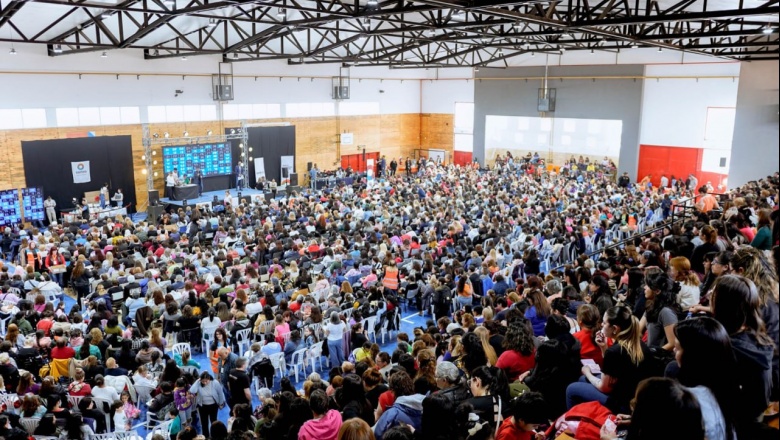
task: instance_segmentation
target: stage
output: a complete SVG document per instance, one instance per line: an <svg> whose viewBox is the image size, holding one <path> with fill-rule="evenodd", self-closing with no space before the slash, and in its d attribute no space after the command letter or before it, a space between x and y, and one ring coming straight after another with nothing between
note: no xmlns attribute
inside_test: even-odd
<svg viewBox="0 0 780 440"><path fill-rule="evenodd" d="M215 196L220 203L224 201L225 195L225 190L205 191L202 196L192 199L186 200L188 206L206 205L210 208ZM264 192L259 190L245 188L241 190L241 198L249 200L249 198L264 197ZM161 198L160 201L163 205L171 205L179 207L184 207L184 200L172 200L168 198ZM237 190L234 188L229 191L233 199L233 206L237 206L240 201ZM277 198L286 197L285 186L279 186L277 189ZM268 193L270 198L270 191Z"/></svg>

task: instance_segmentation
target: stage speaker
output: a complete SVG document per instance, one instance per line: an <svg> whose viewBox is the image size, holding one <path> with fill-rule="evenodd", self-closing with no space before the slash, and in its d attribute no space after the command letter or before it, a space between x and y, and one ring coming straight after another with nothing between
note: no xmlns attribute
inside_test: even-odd
<svg viewBox="0 0 780 440"><path fill-rule="evenodd" d="M290 185L294 186L298 186L298 173L291 173L290 176Z"/></svg>
<svg viewBox="0 0 780 440"><path fill-rule="evenodd" d="M148 216L146 220L152 224L162 215L163 211L163 206L159 205L153 205L149 204L147 211Z"/></svg>
<svg viewBox="0 0 780 440"><path fill-rule="evenodd" d="M159 205L160 199L158 190L149 190L148 193L148 201L150 206L154 206Z"/></svg>

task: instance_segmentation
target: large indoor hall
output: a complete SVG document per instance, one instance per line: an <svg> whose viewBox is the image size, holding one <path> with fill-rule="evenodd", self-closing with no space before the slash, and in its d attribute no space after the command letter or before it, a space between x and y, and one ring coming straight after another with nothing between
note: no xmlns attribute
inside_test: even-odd
<svg viewBox="0 0 780 440"><path fill-rule="evenodd" d="M0 440L758 440L778 438L780 387L780 37L780 1L380 0L0 0L0 408Z"/></svg>

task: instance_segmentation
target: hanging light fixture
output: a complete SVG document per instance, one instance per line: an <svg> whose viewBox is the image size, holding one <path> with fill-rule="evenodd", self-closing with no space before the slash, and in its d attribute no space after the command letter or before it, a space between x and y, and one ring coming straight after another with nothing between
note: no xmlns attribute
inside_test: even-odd
<svg viewBox="0 0 780 440"><path fill-rule="evenodd" d="M378 0L368 0L367 2L367 6L371 7L375 7L378 6Z"/></svg>
<svg viewBox="0 0 780 440"><path fill-rule="evenodd" d="M209 20L208 27L216 27L217 25L218 24L216 19L214 18L210 18Z"/></svg>
<svg viewBox="0 0 780 440"><path fill-rule="evenodd" d="M103 51L101 55L101 58L107 58L108 56L106 51Z"/></svg>
<svg viewBox="0 0 780 440"><path fill-rule="evenodd" d="M277 12L277 18L281 20L287 19L286 18L286 9L284 8L279 8Z"/></svg>
<svg viewBox="0 0 780 440"><path fill-rule="evenodd" d="M9 52L9 55L15 55L13 56L17 55L17 53L16 49L12 46Z"/></svg>
<svg viewBox="0 0 780 440"><path fill-rule="evenodd" d="M53 49L53 52L57 54L61 54L62 52L62 46L58 44L59 45L55 45Z"/></svg>

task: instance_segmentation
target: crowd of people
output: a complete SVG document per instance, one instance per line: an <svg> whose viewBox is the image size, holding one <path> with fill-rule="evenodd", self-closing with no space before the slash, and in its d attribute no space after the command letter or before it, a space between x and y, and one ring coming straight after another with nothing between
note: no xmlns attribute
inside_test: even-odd
<svg viewBox="0 0 780 440"><path fill-rule="evenodd" d="M582 157L552 169L531 155L518 159L509 157L486 169L429 163L415 175L388 173L380 178L275 199L244 200L217 213L185 207L145 221L116 218L2 235L4 241L18 242L17 260L0 268L3 334L0 357L4 391L0 435L8 440L28 437L21 420L38 419L34 434L82 440L93 432L126 431L142 423L143 410L180 440L197 438L334 440L463 439L519 440L553 438L566 431L572 438L633 439L750 439L775 437L763 419L776 415L778 395L778 275L780 271L777 174L733 190L715 206L700 201L712 190L705 185L657 187L614 180L608 165L591 166ZM290 378L302 350L313 358L327 357L328 375L311 372L298 390ZM428 318L426 324L401 333L400 314L407 307ZM381 349L375 337L382 332L396 336L392 349ZM291 368L276 386L273 376L285 368L279 357ZM63 294L74 295L77 305L66 311ZM190 342L186 351L172 351L173 342ZM219 420L219 408L230 406L230 419ZM676 205L691 208L670 222ZM209 361L203 366L193 358L201 349ZM572 254L570 259L551 258L563 248ZM665 226L641 235L641 225ZM66 265L66 273L49 269Z"/></svg>

